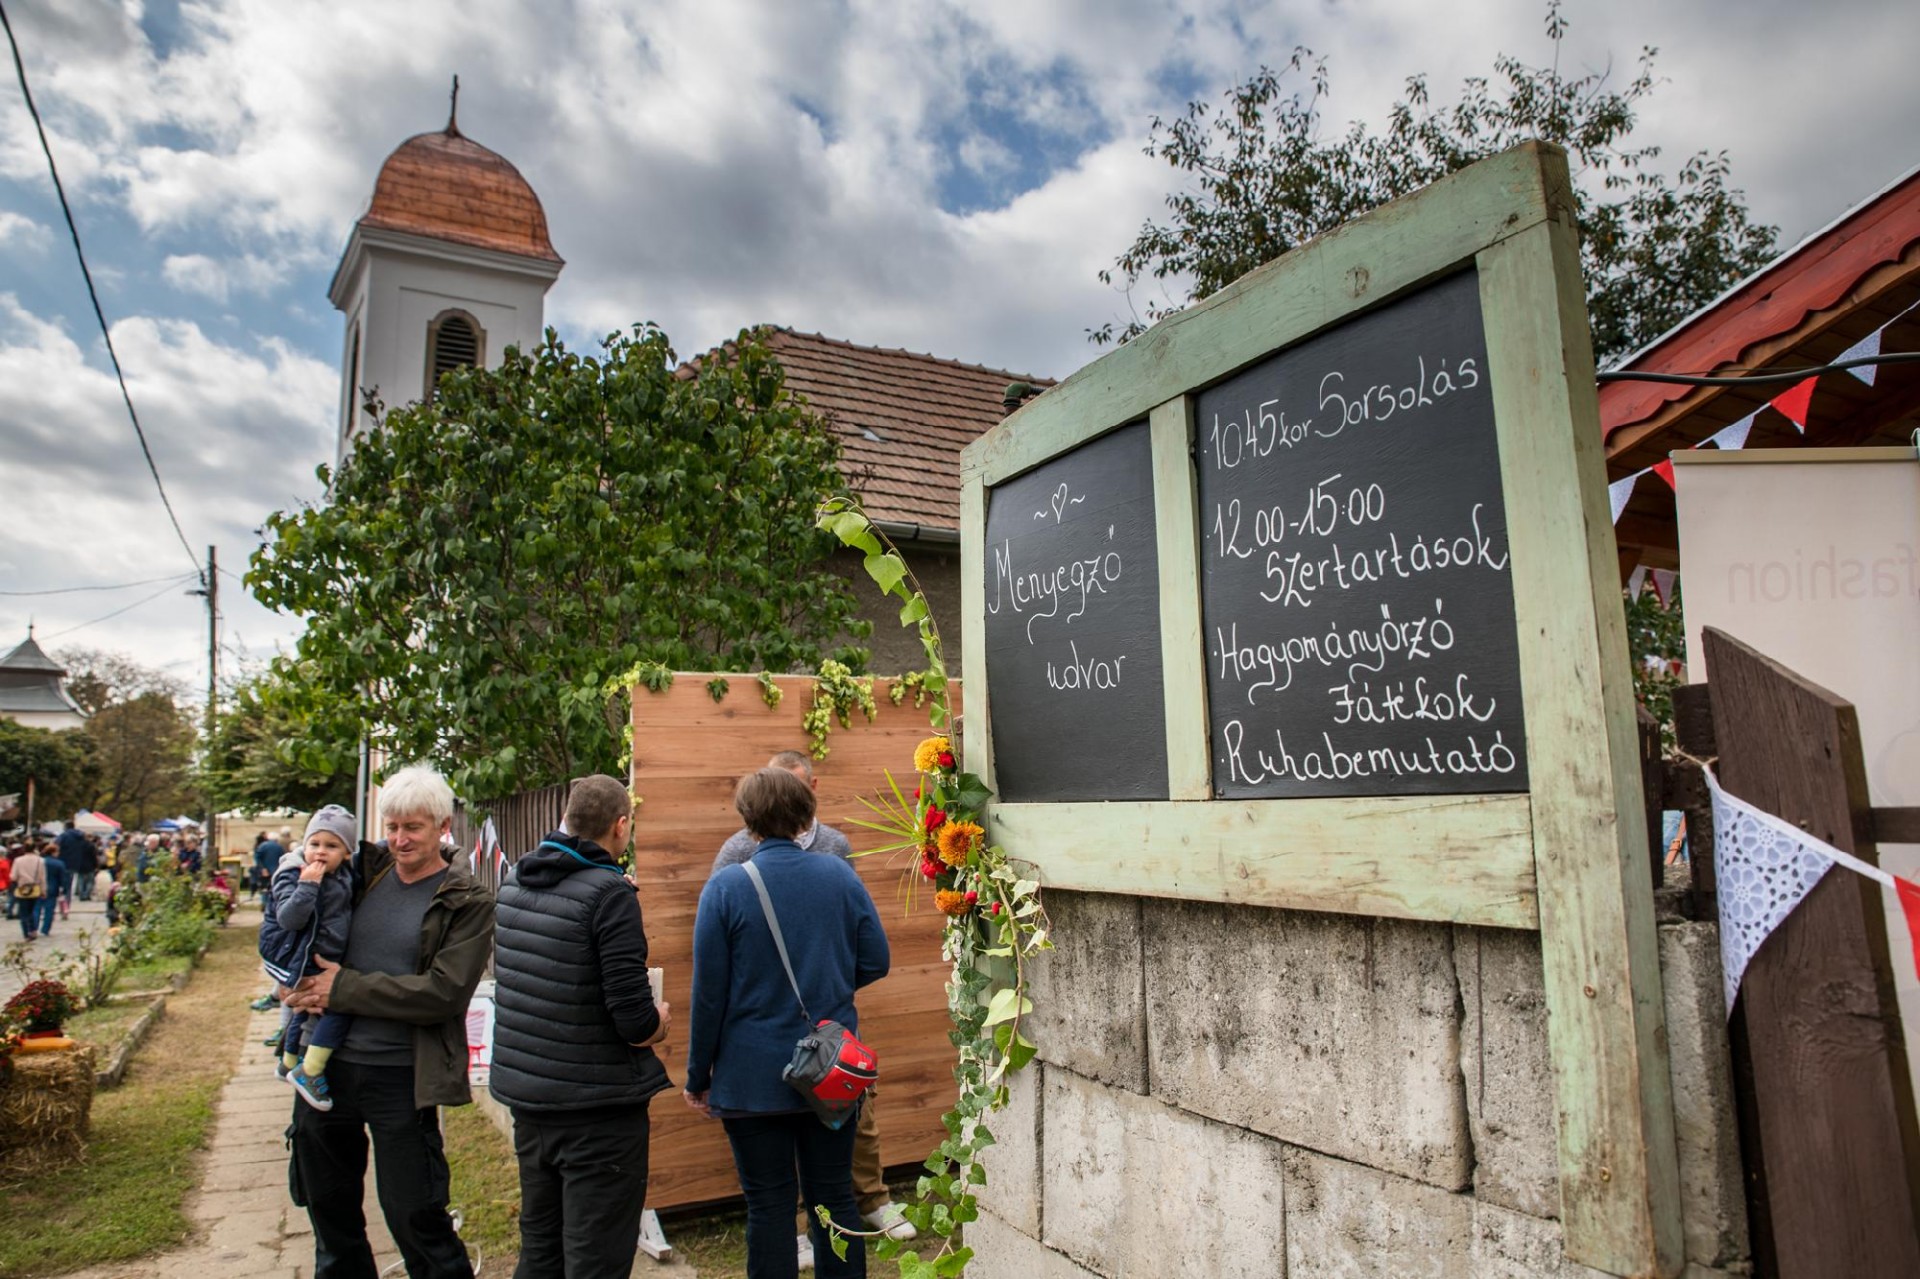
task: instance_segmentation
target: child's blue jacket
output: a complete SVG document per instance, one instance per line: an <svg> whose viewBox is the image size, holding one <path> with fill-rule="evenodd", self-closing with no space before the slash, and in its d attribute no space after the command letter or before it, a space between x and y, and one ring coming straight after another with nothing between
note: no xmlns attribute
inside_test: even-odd
<svg viewBox="0 0 1920 1279"><path fill-rule="evenodd" d="M281 985L290 987L315 970L312 958L319 955L337 963L344 957L354 898L354 872L350 861L315 883L301 883L299 876L306 859L297 851L285 854L272 878L259 933L259 950L266 972Z"/></svg>

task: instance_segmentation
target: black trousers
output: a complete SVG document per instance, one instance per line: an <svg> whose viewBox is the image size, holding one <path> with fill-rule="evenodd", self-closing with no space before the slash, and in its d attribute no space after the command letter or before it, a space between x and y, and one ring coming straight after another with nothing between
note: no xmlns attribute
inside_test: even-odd
<svg viewBox="0 0 1920 1279"><path fill-rule="evenodd" d="M587 1116L514 1110L514 1143L521 1183L521 1252L514 1279L626 1279L633 1269L649 1171L649 1111L645 1105L597 1111Z"/></svg>
<svg viewBox="0 0 1920 1279"><path fill-rule="evenodd" d="M814 1205L826 1205L836 1223L859 1231L865 1228L857 1213L852 1186L852 1165L856 1123L850 1120L837 1130L830 1130L809 1112L728 1118L723 1121L747 1204L747 1279L791 1279L798 1274L792 1223L797 1191L802 1191L810 1216ZM814 1246L816 1273L823 1279L864 1279L867 1273L864 1242L850 1239L845 1261L837 1259L816 1216L808 1231Z"/></svg>
<svg viewBox="0 0 1920 1279"><path fill-rule="evenodd" d="M371 1134L378 1199L388 1228L404 1259L410 1279L473 1279L472 1267L448 1213L449 1172L436 1109L414 1107L412 1066L368 1066L335 1059L327 1071L333 1108L323 1113L296 1098L290 1135L290 1190L295 1204L306 1207L315 1235L314 1279L378 1279L362 1206Z"/></svg>

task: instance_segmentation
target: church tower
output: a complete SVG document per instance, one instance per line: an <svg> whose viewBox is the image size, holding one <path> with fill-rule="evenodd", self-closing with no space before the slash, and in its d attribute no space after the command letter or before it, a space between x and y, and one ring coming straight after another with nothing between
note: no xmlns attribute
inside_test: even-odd
<svg viewBox="0 0 1920 1279"><path fill-rule="evenodd" d="M351 451L353 438L371 422L361 406L369 395L393 407L429 398L440 374L457 365L497 366L511 344L530 351L542 339L544 296L565 264L550 244L544 211L532 188L510 162L460 133L455 112L444 131L410 137L383 163L367 213L357 222L329 289L330 300L346 317L336 465Z"/></svg>

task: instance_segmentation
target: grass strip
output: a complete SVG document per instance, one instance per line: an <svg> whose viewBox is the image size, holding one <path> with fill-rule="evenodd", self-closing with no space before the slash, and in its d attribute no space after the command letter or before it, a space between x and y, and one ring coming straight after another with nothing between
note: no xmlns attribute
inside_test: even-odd
<svg viewBox="0 0 1920 1279"><path fill-rule="evenodd" d="M461 1236L471 1249L478 1249L482 1261L481 1278L512 1273L520 1245L518 1219L520 1197L517 1164L509 1142L477 1104L442 1110L442 1129L451 1172L451 1205L463 1215Z"/></svg>
<svg viewBox="0 0 1920 1279"><path fill-rule="evenodd" d="M184 990L170 998L167 1014L135 1055L121 1088L95 1095L87 1159L80 1164L22 1184L0 1186L0 1276L37 1276L154 1253L183 1241L191 1231L183 1206L199 1175L198 1155L209 1137L216 1097L229 1076L248 1015L246 1002L257 982L258 961L253 928L221 929L197 976Z"/></svg>

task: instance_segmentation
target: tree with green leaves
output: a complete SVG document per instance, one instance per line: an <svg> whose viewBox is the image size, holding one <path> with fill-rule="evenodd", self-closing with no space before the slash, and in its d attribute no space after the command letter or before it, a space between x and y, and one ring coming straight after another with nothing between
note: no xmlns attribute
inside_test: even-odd
<svg viewBox="0 0 1920 1279"><path fill-rule="evenodd" d="M1425 76L1411 76L1380 133L1359 122L1326 141L1321 131L1330 82L1326 61L1301 47L1278 73L1266 68L1226 93L1222 107L1191 101L1180 119L1152 121L1147 150L1187 177L1188 184L1167 197L1168 221L1147 223L1102 282L1120 281L1129 297L1147 279L1168 293L1125 324L1107 323L1088 334L1095 343L1123 340L1324 232L1477 161L1533 138L1564 146L1572 168L1595 355L1604 366L1638 349L1773 257L1778 228L1752 222L1724 151L1696 151L1671 178L1657 167L1660 148L1632 143L1637 108L1653 93L1656 48L1646 47L1631 82L1614 89L1606 72L1564 77L1556 65L1536 68L1509 54L1495 57L1493 77L1470 77L1453 103L1434 104ZM1547 5L1546 32L1557 50L1568 26L1557 0Z"/></svg>
<svg viewBox="0 0 1920 1279"><path fill-rule="evenodd" d="M198 743L199 709L191 704L187 683L163 670L146 666L122 652L71 647L54 655L68 671L67 690L90 717L80 732L90 741L95 770L91 796L84 805L107 812L131 830L157 819L196 811L201 801L193 785L193 756Z"/></svg>
<svg viewBox="0 0 1920 1279"><path fill-rule="evenodd" d="M35 822L70 818L78 808L90 806L98 771L92 739L81 729L58 731L22 725L11 720L0 719L0 794L19 795L22 822L25 818L26 795L30 781L35 792Z"/></svg>
<svg viewBox="0 0 1920 1279"><path fill-rule="evenodd" d="M839 637L867 634L845 580L828 568L833 539L812 526L816 507L843 487L831 430L787 390L781 365L752 332L680 372L665 333L645 324L607 339L598 358L568 351L552 332L534 353L509 349L499 369L448 372L431 401L390 411L359 439L337 475L320 470L332 493L326 504L273 516L247 581L263 604L306 619L296 653L279 667L297 734L288 755L314 773L340 766L362 730L391 760L435 760L470 794L498 795L595 770L617 772L627 705L608 691L643 662L675 669L788 670L818 662Z"/></svg>
<svg viewBox="0 0 1920 1279"><path fill-rule="evenodd" d="M353 808L357 770L357 726L331 749L301 749L302 740L312 728L327 721L309 713L305 701L310 690L290 688L284 662L278 662L243 677L217 711L210 737L203 744L197 774L197 787L215 810L259 811L282 808L311 812L330 802Z"/></svg>

